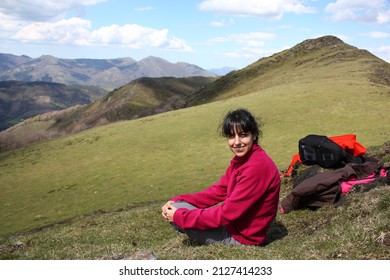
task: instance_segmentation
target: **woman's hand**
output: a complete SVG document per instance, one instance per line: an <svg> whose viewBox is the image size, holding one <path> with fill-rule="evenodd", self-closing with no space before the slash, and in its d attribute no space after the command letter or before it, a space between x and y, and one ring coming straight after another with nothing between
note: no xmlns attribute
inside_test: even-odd
<svg viewBox="0 0 390 280"><path fill-rule="evenodd" d="M168 222L173 222L173 218L174 214L177 209L177 208L172 205L173 201L168 201L162 208L162 217Z"/></svg>

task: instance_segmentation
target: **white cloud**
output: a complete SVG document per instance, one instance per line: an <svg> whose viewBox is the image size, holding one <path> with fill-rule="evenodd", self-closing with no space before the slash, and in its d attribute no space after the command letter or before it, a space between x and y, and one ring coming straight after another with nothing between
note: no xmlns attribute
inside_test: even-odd
<svg viewBox="0 0 390 280"><path fill-rule="evenodd" d="M124 47L137 49L150 47L154 48L171 49L186 51L192 51L185 41L170 35L167 29L154 29L135 24L116 25L104 26L98 29L92 30L93 24L88 20L77 17L67 18L64 15L69 11L80 9L86 5L93 5L107 0L48 0L44 1L40 0L21 0L17 1L3 0L0 4L0 39L40 43L76 45L90 46L97 45L107 45Z"/></svg>
<svg viewBox="0 0 390 280"><path fill-rule="evenodd" d="M12 38L17 40L26 41L42 41L60 43L74 43L78 38L82 38L88 35L88 30L91 26L91 24L88 20L84 20L79 18L72 18L68 19L63 19L56 22L38 22L29 24L19 29L16 33Z"/></svg>
<svg viewBox="0 0 390 280"><path fill-rule="evenodd" d="M390 53L390 46L381 46L379 49L379 51L382 51Z"/></svg>
<svg viewBox="0 0 390 280"><path fill-rule="evenodd" d="M216 27L224 27L229 26L234 23L234 20L232 19L228 19L230 20L225 20L215 21L211 22L210 25Z"/></svg>
<svg viewBox="0 0 390 280"><path fill-rule="evenodd" d="M234 42L239 43L246 44L250 42L257 42L261 41L265 39L274 39L277 37L276 34L272 33L256 32L252 32L250 33L230 34L230 35L218 37L211 39L210 41L215 43L228 42Z"/></svg>
<svg viewBox="0 0 390 280"><path fill-rule="evenodd" d="M90 21L78 18L71 18L69 19L64 19L54 22L42 22L32 23L20 28L12 38L16 40L20 40L26 42L47 42L56 44L93 45L105 45L118 46L136 49L146 47L181 50L186 51L193 51L183 40L169 35L168 29L163 29L159 30L142 26L136 24L116 25L105 26L95 30L90 30L92 25Z"/></svg>
<svg viewBox="0 0 390 280"><path fill-rule="evenodd" d="M140 7L135 9L136 11L141 12L150 11L155 9L154 7L150 6L146 6L144 7Z"/></svg>
<svg viewBox="0 0 390 280"><path fill-rule="evenodd" d="M376 39L380 39L389 38L390 37L390 33L387 33L379 31L373 31L369 33L369 36L372 38Z"/></svg>
<svg viewBox="0 0 390 280"><path fill-rule="evenodd" d="M168 34L168 30L164 29L160 30L149 28L134 24L127 24L122 26L114 25L102 27L92 32L90 38L91 43L104 44L112 44L125 45L134 48L139 48L144 45L157 46L161 46Z"/></svg>
<svg viewBox="0 0 390 280"><path fill-rule="evenodd" d="M280 26L277 28L282 30L285 29L291 29L294 27L291 25L281 25L283 26Z"/></svg>
<svg viewBox="0 0 390 280"><path fill-rule="evenodd" d="M0 3L0 13L5 14L19 20L28 21L47 21L51 20L56 19L67 12L72 11L78 11L82 10L82 7L88 5L94 5L98 3L106 1L107 0L44 0L46 1L38 0L20 0L16 1L12 0L2 0Z"/></svg>
<svg viewBox="0 0 390 280"><path fill-rule="evenodd" d="M137 49L144 47L152 47L181 50L188 51L192 51L190 47L182 40L178 38L169 36L167 28L159 30L141 26L136 24L127 24L122 26L114 25L103 27L93 31L90 35L90 44L113 44L126 47Z"/></svg>
<svg viewBox="0 0 390 280"><path fill-rule="evenodd" d="M390 45L388 46L382 46L376 49L377 50L372 50L371 52L384 60L390 63Z"/></svg>
<svg viewBox="0 0 390 280"><path fill-rule="evenodd" d="M0 12L0 30L4 30L2 31L9 30L14 30L20 26L20 25L19 21L10 16L6 14L4 14Z"/></svg>
<svg viewBox="0 0 390 280"><path fill-rule="evenodd" d="M170 39L169 39L165 48L171 50L176 50L188 52L194 52L191 47L187 45L185 41L175 37L174 37Z"/></svg>
<svg viewBox="0 0 390 280"><path fill-rule="evenodd" d="M325 11L328 13L332 14L331 19L335 21L352 21L373 23L377 23L382 24L390 21L390 6L388 0L369 0L371 1L363 0L338 0L335 2L331 3L326 6Z"/></svg>
<svg viewBox="0 0 390 280"><path fill-rule="evenodd" d="M278 36L273 33L254 32L250 33L232 34L227 36L223 36L214 38L208 41L214 44L225 43L234 43L239 45L236 50L224 52L218 54L232 58L257 59L260 57L272 54L272 52L262 49L265 45L265 40L270 40L274 39Z"/></svg>
<svg viewBox="0 0 390 280"><path fill-rule="evenodd" d="M214 21L210 23L211 26L220 27L226 26L226 23L223 21Z"/></svg>
<svg viewBox="0 0 390 280"><path fill-rule="evenodd" d="M229 52L219 53L219 55L225 56L230 58L241 59L241 58L255 60L260 58L269 56L276 52L277 51L268 50L264 50L256 48L252 48L244 47L243 48L233 51Z"/></svg>
<svg viewBox="0 0 390 280"><path fill-rule="evenodd" d="M299 14L310 13L314 13L317 11L313 8L304 6L303 1L297 0L245 0L205 0L199 4L198 8L203 11L208 11L241 16L257 16L262 18L273 19L281 19L284 13L294 13Z"/></svg>

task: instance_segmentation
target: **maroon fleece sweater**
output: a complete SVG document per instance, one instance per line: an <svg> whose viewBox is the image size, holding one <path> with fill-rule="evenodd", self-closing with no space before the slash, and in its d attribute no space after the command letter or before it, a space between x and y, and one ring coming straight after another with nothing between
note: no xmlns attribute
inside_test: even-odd
<svg viewBox="0 0 390 280"><path fill-rule="evenodd" d="M259 145L254 144L251 151L242 158L236 156L232 159L230 164L225 173L221 178L218 183L212 185L207 189L196 193L179 195L171 199L174 201L185 201L199 208L199 209L190 210L181 208L176 211L173 218L173 222L182 229L191 228L203 230L225 226L232 237L242 244L251 245L260 245L265 241L267 229L275 217L277 212L279 199L280 183L280 175L276 166L272 160Z"/></svg>

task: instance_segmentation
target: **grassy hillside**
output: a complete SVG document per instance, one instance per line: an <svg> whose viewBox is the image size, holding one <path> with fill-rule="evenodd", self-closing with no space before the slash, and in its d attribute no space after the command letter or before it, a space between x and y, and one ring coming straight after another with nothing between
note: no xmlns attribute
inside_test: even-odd
<svg viewBox="0 0 390 280"><path fill-rule="evenodd" d="M290 49L277 53L270 57L264 58L241 70L235 71L219 79L207 77L174 78L170 77L160 78L141 78L111 92L105 97L86 107L56 116L49 122L46 117L37 118L20 126L16 129L0 133L0 152L23 145L32 137L32 141L50 138L68 133L72 133L120 120L127 120L177 109L242 96L261 91L280 91L283 87L285 92L293 91L294 86L303 99L316 100L312 96L318 93L322 95L333 89L332 84L338 80L343 81L332 94L338 94L337 91L348 91L355 90L360 91L359 84L369 85L375 88L386 90L390 85L390 64L383 61L368 52L346 44L336 37L332 36L325 36L315 39L307 40ZM34 132L33 138L29 133L33 128ZM278 102L284 102L280 99L273 99ZM297 106L306 106L306 104L297 104ZM43 123L38 123L40 119L44 119ZM17 138L15 134L25 136ZM302 114L306 112L297 111ZM314 102L312 106L317 106Z"/></svg>
<svg viewBox="0 0 390 280"><path fill-rule="evenodd" d="M213 82L217 78L197 76L199 77L176 78L172 77L150 78L146 77L135 80L130 83L111 92L104 97L98 100L92 104L64 117L57 121L50 129L54 130L75 132L96 126L123 120L134 119L177 109L182 108L188 98L196 89L201 88Z"/></svg>
<svg viewBox="0 0 390 280"><path fill-rule="evenodd" d="M390 86L390 65L368 52L346 44L335 36L326 36L315 39L309 39L299 44L294 47L275 54L269 57L263 58L241 70L233 71L215 82L197 92L189 102L189 105L200 104L212 101L221 100L233 97L242 96L249 93L290 84L296 85L325 81L326 84L331 79L347 81L348 79L352 84L362 78L369 81L374 84ZM321 83L317 86L321 89ZM315 83L312 88L317 87Z"/></svg>
<svg viewBox="0 0 390 280"><path fill-rule="evenodd" d="M366 193L357 192L346 196L338 207L324 207L317 211L301 210L285 215L279 213L275 222L270 229L268 246L259 248L228 248L224 246L198 247L183 236L176 235L162 219L159 212L162 204L172 195L198 190L217 180L224 170L231 156L223 140L216 136L215 127L220 114L206 114L214 120L207 121L199 119L198 125L193 125L198 116L205 116L207 110L206 106L193 110L185 110L162 115L157 118L149 118L103 127L89 132L16 151L1 158L1 174L2 187L1 206L2 236L0 240L0 258L25 259L111 259L126 258L141 249L151 250L161 259L387 259L390 255L390 207L390 188L384 186ZM382 148L372 149L375 155L387 154L385 161L390 163L390 143ZM278 147L265 134L263 142L271 153L277 154ZM281 196L286 196L292 188L289 179L284 179ZM286 166L290 155L285 152L284 163L278 162L279 166Z"/></svg>
<svg viewBox="0 0 390 280"><path fill-rule="evenodd" d="M293 154L297 153L297 143L300 138L310 133L333 135L355 133L359 142L366 146L379 145L390 139L388 127L390 116L386 113L390 102L384 98L388 93L363 83L348 86L343 83L324 84L318 85L323 89L305 90L300 86L290 86L256 93L242 97L126 122L105 126L53 141L29 146L22 149L0 155L2 195L0 199L0 216L2 223L1 232L6 233L39 226L82 213L87 213L99 209L114 209L138 202L159 200L180 192L196 190L216 180L225 168L231 156L225 141L218 136L217 128L226 111L238 107L245 107L252 111L265 122L263 145L281 169L286 168Z"/></svg>
<svg viewBox="0 0 390 280"><path fill-rule="evenodd" d="M77 132L106 124L124 120L134 119L172 110L183 107L188 97L196 90L212 82L217 78L197 76L199 77L176 78L172 77L154 78L140 78L124 86L112 91L101 98L92 103L87 106L78 106L55 112L51 112L32 117L4 131L0 131L0 152L8 151L13 149L22 147L30 143L41 141ZM10 102L13 108L18 106ZM29 104L30 110L34 107Z"/></svg>
<svg viewBox="0 0 390 280"><path fill-rule="evenodd" d="M390 255L390 236L389 229L390 203L389 186L373 190L367 193L354 193L343 199L341 207L327 206L315 211L301 210L285 215L278 215L270 228L265 246L257 247L250 246L236 247L229 247L225 245L198 246L182 235L177 235L160 216L161 202L146 203L112 212L96 212L90 215L76 218L36 231L26 234L0 239L0 259L106 259L110 260L121 259L139 259L147 252L162 260L264 260L368 260L377 259L388 260Z"/></svg>
<svg viewBox="0 0 390 280"><path fill-rule="evenodd" d="M76 85L69 85L46 82L31 82L9 81L0 81L0 131L8 128L25 119L41 114L52 111L65 109L72 106L90 104L108 93L104 90L96 87Z"/></svg>
<svg viewBox="0 0 390 280"><path fill-rule="evenodd" d="M328 63L317 79L314 74L317 70L313 66L306 69L306 79L298 78L240 96L189 108L104 126L52 141L31 145L15 151L0 154L0 216L1 254L3 258L119 258L139 249L150 248L157 252L160 258L198 259L229 258L389 258L390 195L388 187L352 195L339 208L327 207L316 212L304 211L278 216L271 235L274 240L265 248L228 248L216 245L211 249L190 246L180 236L176 236L162 220L159 213L161 204L173 195L200 190L219 179L232 156L224 140L218 134L217 129L226 111L240 107L247 108L264 121L264 135L261 144L282 170L287 168L292 156L296 153L298 140L310 133L333 135L355 133L359 142L367 147L378 146L390 139L389 86L384 83L372 83L369 69L357 68L355 72L344 73L342 69ZM284 182L281 199L290 190L289 182ZM47 227L43 230L20 235L16 233ZM359 66L352 59L346 62L351 68ZM387 146L383 150L389 152Z"/></svg>

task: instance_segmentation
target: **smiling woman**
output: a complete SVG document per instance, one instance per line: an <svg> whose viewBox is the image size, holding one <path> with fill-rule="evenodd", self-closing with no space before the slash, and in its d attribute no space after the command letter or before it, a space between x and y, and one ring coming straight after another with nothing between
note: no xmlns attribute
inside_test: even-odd
<svg viewBox="0 0 390 280"><path fill-rule="evenodd" d="M222 125L222 135L227 138L228 144L231 150L236 156L241 157L245 156L248 152L252 150L253 144L258 144L259 136L261 132L256 121L252 115L248 111L240 109L236 111L232 112L227 115L223 124Z"/></svg>
<svg viewBox="0 0 390 280"><path fill-rule="evenodd" d="M260 245L265 242L267 229L276 216L280 189L280 176L276 166L272 160L258 144L258 139L261 131L255 119L249 111L242 109L238 109L227 114L221 126L223 136L227 137L227 142L231 150L235 155L225 173L217 183L212 185L207 189L196 193L179 195L168 201L162 208L162 216L166 221L171 223L174 229L178 232L184 233L201 243L207 245L215 243L222 243L232 245Z"/></svg>

